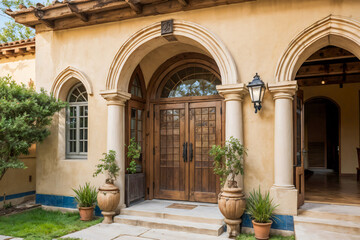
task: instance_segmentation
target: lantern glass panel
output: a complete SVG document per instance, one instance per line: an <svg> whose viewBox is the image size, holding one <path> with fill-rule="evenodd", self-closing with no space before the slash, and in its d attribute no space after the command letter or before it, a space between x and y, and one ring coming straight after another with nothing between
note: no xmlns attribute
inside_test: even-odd
<svg viewBox="0 0 360 240"><path fill-rule="evenodd" d="M249 87L249 91L250 97L252 102L254 102L253 93L253 88L251 87Z"/></svg>
<svg viewBox="0 0 360 240"><path fill-rule="evenodd" d="M262 86L253 86L252 89L252 95L251 97L253 102L259 102L261 99L261 91Z"/></svg>
<svg viewBox="0 0 360 240"><path fill-rule="evenodd" d="M265 87L263 86L261 86L261 89L260 102L264 101L263 100L263 99L265 91Z"/></svg>

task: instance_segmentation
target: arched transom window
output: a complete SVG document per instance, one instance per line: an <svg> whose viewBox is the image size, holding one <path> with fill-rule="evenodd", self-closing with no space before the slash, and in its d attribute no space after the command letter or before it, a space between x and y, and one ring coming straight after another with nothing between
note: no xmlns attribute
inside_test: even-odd
<svg viewBox="0 0 360 240"><path fill-rule="evenodd" d="M169 75L163 88L161 94L161 98L172 98L181 97L200 96L204 96L217 95L216 85L220 85L221 82L218 76L212 71L206 68L199 66L188 66Z"/></svg>
<svg viewBox="0 0 360 240"><path fill-rule="evenodd" d="M68 158L84 158L87 156L88 148L88 95L84 85L81 83L74 86L70 91L68 97L69 106L67 110L67 132L66 153Z"/></svg>

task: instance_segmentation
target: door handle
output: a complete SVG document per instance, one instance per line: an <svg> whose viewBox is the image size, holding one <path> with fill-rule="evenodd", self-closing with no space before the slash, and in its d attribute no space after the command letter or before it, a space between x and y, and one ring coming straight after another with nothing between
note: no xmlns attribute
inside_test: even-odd
<svg viewBox="0 0 360 240"><path fill-rule="evenodd" d="M190 153L189 151L190 156L190 160L188 161L192 162L193 156L193 144L191 143L189 144L190 150L189 149Z"/></svg>
<svg viewBox="0 0 360 240"><path fill-rule="evenodd" d="M187 162L187 142L184 142L183 145L183 161L186 162Z"/></svg>

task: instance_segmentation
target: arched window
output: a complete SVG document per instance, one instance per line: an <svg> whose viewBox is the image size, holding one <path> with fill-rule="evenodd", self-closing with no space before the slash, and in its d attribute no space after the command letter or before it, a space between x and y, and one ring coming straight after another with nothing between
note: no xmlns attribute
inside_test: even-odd
<svg viewBox="0 0 360 240"><path fill-rule="evenodd" d="M67 101L69 102L69 106L67 110L66 119L67 124L66 127L66 152L67 158L86 158L88 150L88 95L86 90L83 84L79 83L74 86L70 91L68 95Z"/></svg>
<svg viewBox="0 0 360 240"><path fill-rule="evenodd" d="M186 66L175 72L171 73L167 79L165 79L165 84L162 90L161 94L161 98L172 98L181 97L200 96L204 96L217 95L216 85L220 85L221 83L220 79L214 72L209 69L199 66Z"/></svg>
<svg viewBox="0 0 360 240"><path fill-rule="evenodd" d="M142 72L139 65L135 70L131 78L128 91L131 93L131 99L127 102L127 106L126 129L127 129L126 140L127 144L129 144L131 138L134 138L136 142L138 142L144 153L144 130L145 118L144 114L145 102L145 85ZM137 161L138 166L142 166L144 162L143 159L143 153ZM126 158L126 167L129 163L129 159Z"/></svg>

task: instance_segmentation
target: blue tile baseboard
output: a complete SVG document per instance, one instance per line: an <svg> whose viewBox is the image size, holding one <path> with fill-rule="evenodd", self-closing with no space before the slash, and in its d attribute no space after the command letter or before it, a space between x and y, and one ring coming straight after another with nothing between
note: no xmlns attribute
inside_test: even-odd
<svg viewBox="0 0 360 240"><path fill-rule="evenodd" d="M75 209L77 208L77 204L74 197L64 196L55 195L41 194L36 194L36 203L39 204L47 206L59 207L64 208L70 208ZM98 216L102 216L101 213L101 211L98 206L96 206L95 211L95 215Z"/></svg>
<svg viewBox="0 0 360 240"><path fill-rule="evenodd" d="M16 199L19 198L31 195L35 195L37 193L34 191L27 191L29 192L18 193L16 194L6 195L6 200ZM3 201L4 201L4 196L0 196L0 202Z"/></svg>
<svg viewBox="0 0 360 240"><path fill-rule="evenodd" d="M294 227L293 216L289 215L275 215L276 219L276 222L274 221L271 227L273 229L281 230L294 231ZM244 227L253 228L253 225L250 217L248 214L244 213L242 217L242 226Z"/></svg>

